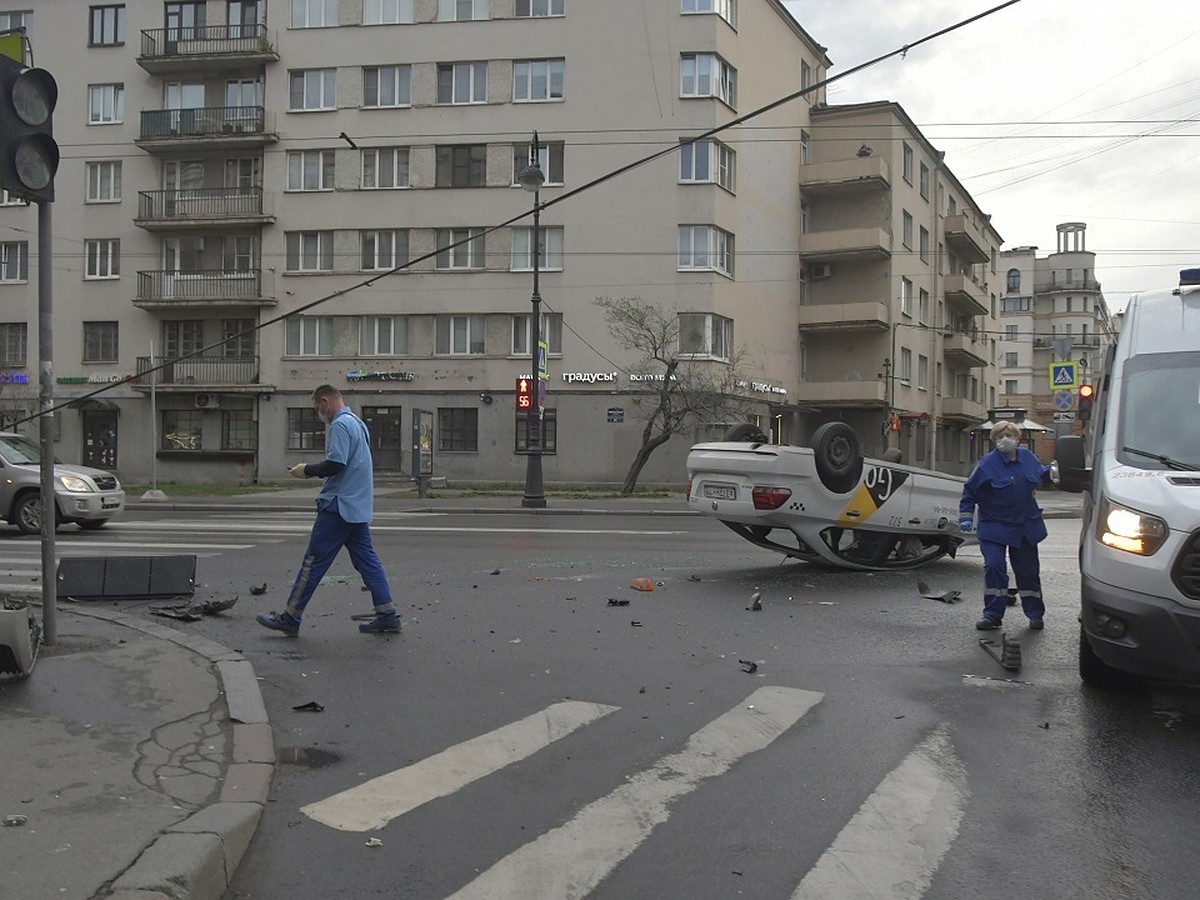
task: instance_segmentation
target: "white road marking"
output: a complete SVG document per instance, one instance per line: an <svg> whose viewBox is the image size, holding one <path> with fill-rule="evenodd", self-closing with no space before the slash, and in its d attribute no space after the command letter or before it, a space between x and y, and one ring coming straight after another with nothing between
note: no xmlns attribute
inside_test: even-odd
<svg viewBox="0 0 1200 900"><path fill-rule="evenodd" d="M579 701L564 701L523 719L464 742L414 764L378 777L323 800L302 807L301 811L317 821L340 830L361 832L381 828L388 822L432 800L448 795L474 781L529 756L580 728L616 711L619 707Z"/></svg>
<svg viewBox="0 0 1200 900"><path fill-rule="evenodd" d="M650 536L681 535L688 533L681 530L617 529L588 529L508 527L444 526L418 526L382 525L372 522L371 529L373 533L390 532L409 532L552 535L560 534L579 535L617 535ZM205 532L210 531L229 532L231 523L133 522L123 522L106 526L111 531L156 531ZM269 524L255 528L255 532L306 533L311 532L311 522L292 525L284 524ZM246 525L240 518L238 524Z"/></svg>
<svg viewBox="0 0 1200 900"><path fill-rule="evenodd" d="M967 792L964 768L955 755L945 727L939 727L891 771L841 831L795 891L791 900L915 900L922 897L955 837L964 814Z"/></svg>
<svg viewBox="0 0 1200 900"><path fill-rule="evenodd" d="M672 802L696 789L704 780L724 774L739 758L767 746L821 700L822 694L792 688L769 686L756 690L744 704L725 713L691 736L683 750L665 757L601 799L592 803L563 825L536 838L493 865L451 897L487 899L545 897L566 900L585 897L661 823L669 817Z"/></svg>

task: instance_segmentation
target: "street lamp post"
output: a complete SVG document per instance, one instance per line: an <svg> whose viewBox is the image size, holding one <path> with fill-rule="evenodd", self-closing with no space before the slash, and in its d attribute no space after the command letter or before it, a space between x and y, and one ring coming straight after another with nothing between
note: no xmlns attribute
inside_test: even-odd
<svg viewBox="0 0 1200 900"><path fill-rule="evenodd" d="M540 165L540 147L536 130L532 137L529 164L518 174L518 181L525 190L532 191L534 196L532 248L533 281L531 298L532 314L530 333L533 389L527 423L527 463L526 480L522 506L528 508L543 508L547 505L544 493L542 462L543 449L542 442L543 413L540 356L541 331L540 316L541 301L539 280L540 272L540 189L546 180Z"/></svg>

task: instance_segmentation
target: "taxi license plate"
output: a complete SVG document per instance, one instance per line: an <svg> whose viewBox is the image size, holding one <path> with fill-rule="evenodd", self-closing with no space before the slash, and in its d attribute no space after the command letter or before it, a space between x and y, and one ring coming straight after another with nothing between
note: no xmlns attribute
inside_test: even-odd
<svg viewBox="0 0 1200 900"><path fill-rule="evenodd" d="M737 496L737 489L735 485L723 484L703 484L703 496L709 499L736 500Z"/></svg>

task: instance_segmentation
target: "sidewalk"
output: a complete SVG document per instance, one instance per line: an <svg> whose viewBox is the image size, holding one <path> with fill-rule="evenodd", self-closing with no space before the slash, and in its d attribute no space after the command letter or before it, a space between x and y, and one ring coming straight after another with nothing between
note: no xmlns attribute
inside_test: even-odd
<svg viewBox="0 0 1200 900"><path fill-rule="evenodd" d="M59 603L55 646L43 646L33 673L25 679L0 678L0 814L8 827L0 827L0 895L24 900L113 898L119 900L219 900L256 829L276 762L270 728L254 672L244 657L208 640L112 610Z"/></svg>

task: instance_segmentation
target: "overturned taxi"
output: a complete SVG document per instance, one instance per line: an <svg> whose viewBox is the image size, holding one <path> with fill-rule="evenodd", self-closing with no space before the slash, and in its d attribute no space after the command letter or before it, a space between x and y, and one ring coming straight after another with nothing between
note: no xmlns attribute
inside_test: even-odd
<svg viewBox="0 0 1200 900"><path fill-rule="evenodd" d="M810 447L773 445L755 425L738 425L728 431L724 441L693 445L687 457L689 506L717 519L752 544L800 559L854 569L877 570L912 568L947 555L953 557L958 547L976 539L959 531L956 518L964 479L902 464L898 451L890 451L886 459L864 458L856 432L844 422L828 422L816 430Z"/></svg>

